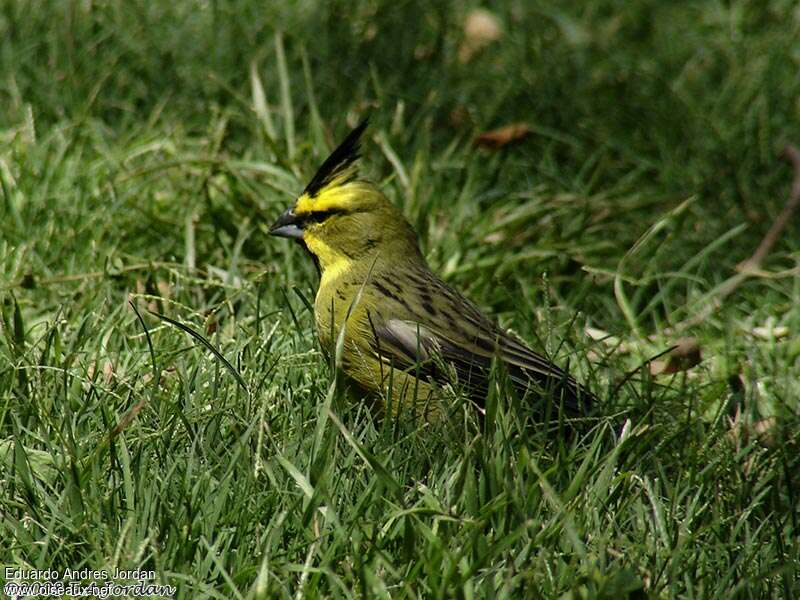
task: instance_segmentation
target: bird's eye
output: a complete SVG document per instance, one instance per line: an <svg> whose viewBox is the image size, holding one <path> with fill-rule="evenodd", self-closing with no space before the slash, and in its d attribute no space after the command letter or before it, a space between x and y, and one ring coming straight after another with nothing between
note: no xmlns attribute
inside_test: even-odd
<svg viewBox="0 0 800 600"><path fill-rule="evenodd" d="M343 209L328 209L326 210L320 210L304 213L301 218L303 225L306 225L314 223L320 223L328 219L333 216L349 214L354 211Z"/></svg>
<svg viewBox="0 0 800 600"><path fill-rule="evenodd" d="M314 211L307 214L303 219L305 223L320 223L324 221L337 212L332 210L326 210L324 211Z"/></svg>

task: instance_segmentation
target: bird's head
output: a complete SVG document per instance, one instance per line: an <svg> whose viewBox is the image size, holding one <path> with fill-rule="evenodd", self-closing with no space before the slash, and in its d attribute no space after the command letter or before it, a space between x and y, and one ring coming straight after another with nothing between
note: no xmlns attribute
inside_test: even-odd
<svg viewBox="0 0 800 600"><path fill-rule="evenodd" d="M278 218L269 230L271 235L296 239L303 244L316 259L324 274L325 269L334 265L341 266L349 261L358 261L382 254L419 253L416 234L399 209L393 205L375 185L358 177L359 140L367 125L366 120L352 131L324 162L295 203Z"/></svg>

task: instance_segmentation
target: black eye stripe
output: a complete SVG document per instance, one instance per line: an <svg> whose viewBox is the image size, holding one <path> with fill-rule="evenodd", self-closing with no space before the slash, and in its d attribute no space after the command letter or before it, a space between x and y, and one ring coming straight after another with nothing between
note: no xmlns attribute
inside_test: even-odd
<svg viewBox="0 0 800 600"><path fill-rule="evenodd" d="M331 209L327 210L312 211L301 215L302 223L320 223L332 216L339 215L347 215L357 211L342 209Z"/></svg>
<svg viewBox="0 0 800 600"><path fill-rule="evenodd" d="M325 220L331 216L339 212L330 210L328 211L316 211L308 213L303 216L303 223L319 223Z"/></svg>

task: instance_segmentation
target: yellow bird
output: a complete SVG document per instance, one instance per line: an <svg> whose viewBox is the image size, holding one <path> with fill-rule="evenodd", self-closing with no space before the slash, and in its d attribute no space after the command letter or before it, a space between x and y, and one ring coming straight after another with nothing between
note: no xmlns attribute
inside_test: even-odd
<svg viewBox="0 0 800 600"><path fill-rule="evenodd" d="M563 370L491 321L472 303L432 272L419 248L417 234L402 213L374 184L358 177L359 139L367 125L366 120L349 134L321 166L293 207L285 211L269 229L272 235L296 239L313 258L321 275L314 308L318 336L322 349L331 357L344 327L340 367L355 382L378 398L380 406L388 413L406 413L432 421L443 416L440 389L449 385L467 395L479 408L483 407L488 389L488 378L493 359L502 362L517 393L537 400L532 407L538 418L577 417L585 414L595 397Z"/></svg>

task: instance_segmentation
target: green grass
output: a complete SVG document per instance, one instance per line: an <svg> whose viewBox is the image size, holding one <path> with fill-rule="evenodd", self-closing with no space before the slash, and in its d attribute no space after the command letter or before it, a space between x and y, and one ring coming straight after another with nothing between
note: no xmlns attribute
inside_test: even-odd
<svg viewBox="0 0 800 600"><path fill-rule="evenodd" d="M772 276L751 277L719 303L719 289L756 247L789 193L793 173L777 156L785 142L800 142L798 13L792 1L683 2L499 3L504 37L465 65L457 59L465 10L460 3L363 1L326 3L54 2L0 4L0 540L0 565L44 569L151 569L182 598L797 598L800 594L798 504L800 400L800 237L791 223L763 266ZM306 300L313 298L316 274L297 247L265 236L265 228L293 199L334 142L367 111L372 117L363 166L417 226L430 264L504 324L579 373L601 399L596 427L571 440L537 428L497 384L491 395L497 417L481 425L461 406L447 425L433 427L373 418L366 404L345 395L319 350ZM653 378L646 368L622 378L687 334L699 339L704 361L688 371ZM492 153L472 146L477 133L521 120L535 132L520 144ZM187 324L217 352L149 312ZM606 331L610 338L594 341L586 328ZM241 387L219 355L242 376Z"/></svg>

